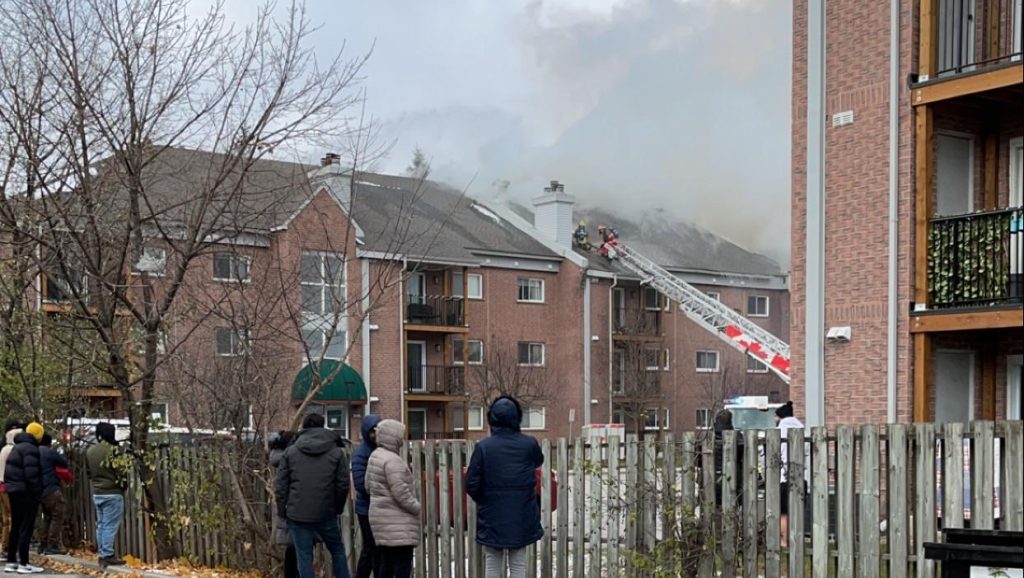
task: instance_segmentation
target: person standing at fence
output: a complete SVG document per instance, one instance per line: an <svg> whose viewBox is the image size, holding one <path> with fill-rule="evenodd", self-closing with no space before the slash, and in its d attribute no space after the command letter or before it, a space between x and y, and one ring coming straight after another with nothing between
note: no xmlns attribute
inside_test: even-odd
<svg viewBox="0 0 1024 578"><path fill-rule="evenodd" d="M783 442L781 446L780 483L780 543L782 547L787 547L788 541L789 487L788 454L787 432L791 429L802 429L805 425L794 416L794 409L792 400L777 408L775 418ZM805 458L804 464L809 464L809 459ZM806 484L804 488L806 493Z"/></svg>
<svg viewBox="0 0 1024 578"><path fill-rule="evenodd" d="M283 568L283 578L299 578L296 551L288 528L287 519L275 514L273 532L274 540L276 544L285 546L285 554ZM285 450L291 445L295 436L294 432L286 431L279 431L277 438L270 443L269 464L275 471L278 467Z"/></svg>
<svg viewBox="0 0 1024 578"><path fill-rule="evenodd" d="M64 494L61 490L61 480L58 476L58 468L69 469L68 460L52 447L52 437L48 434L44 434L39 447L40 460L43 478L43 490L41 496L40 503L43 515L43 523L41 529L39 543L39 553L62 555L67 553L62 547L64 524L66 509Z"/></svg>
<svg viewBox="0 0 1024 578"><path fill-rule="evenodd" d="M725 470L724 455L724 431L735 431L732 412L728 410L722 410L716 416L713 427L715 439L714 454L716 504L720 509L722 505L722 481ZM733 479L738 482L742 480L743 472L744 439L742 435L737 435L735 454L736 458L733 473ZM742 503L742 483L735 483L736 492L734 504L738 505Z"/></svg>
<svg viewBox="0 0 1024 578"><path fill-rule="evenodd" d="M398 421L387 419L379 422L376 427L376 446L367 463L365 484L370 497L368 516L376 546L375 578L407 578L411 575L414 547L420 543L421 521L421 503L414 491L412 472L407 462L400 454L405 438L405 425Z"/></svg>
<svg viewBox="0 0 1024 578"><path fill-rule="evenodd" d="M127 489L128 479L119 463L122 455L118 447L115 425L106 422L101 422L96 425L96 434L97 442L86 451L87 474L90 481L96 513L96 533L99 563L102 568L125 564L124 560L115 555L115 539L123 518L124 508L124 493Z"/></svg>
<svg viewBox="0 0 1024 578"><path fill-rule="evenodd" d="M376 448L376 427L382 419L377 415L369 414L362 418L361 425L361 444L353 453L351 465L352 476L355 490L355 509L362 538L362 546L359 557L356 573L356 578L369 578L373 572L375 551L375 543L369 519L370 497L365 485L366 471L369 457Z"/></svg>
<svg viewBox="0 0 1024 578"><path fill-rule="evenodd" d="M497 578L504 575L504 564L507 557L511 578L526 578L526 547L538 541L543 535L541 524L539 499L537 495L535 470L543 464L543 455L537 440L520 432L523 413L520 403L510 396L500 396L491 406L487 415L492 435L477 445L471 457L466 479L466 491L477 504L477 540L484 548L486 578Z"/></svg>
<svg viewBox="0 0 1024 578"><path fill-rule="evenodd" d="M331 555L334 578L349 578L348 565L337 517L343 513L350 489L348 463L343 449L339 446L337 433L325 428L324 415L310 414L303 419L303 428L292 445L282 454L276 473L275 493L279 517L286 519L296 554L300 578L314 578L313 553L315 539L320 538Z"/></svg>
<svg viewBox="0 0 1024 578"><path fill-rule="evenodd" d="M4 471L4 482L9 497L12 515L12 523L7 545L7 561L4 572L31 573L39 573L44 570L29 563L30 546L41 494L43 490L43 478L38 445L45 433L42 424L33 422L27 425L24 431L14 437L14 445L7 458Z"/></svg>
<svg viewBox="0 0 1024 578"><path fill-rule="evenodd" d="M11 526L11 513L9 500L4 483L4 475L7 459L14 446L14 438L23 431L25 423L16 419L8 419L5 424L4 431L4 444L0 451L0 508L2 512L3 519L0 528L0 544L6 545L10 534Z"/></svg>

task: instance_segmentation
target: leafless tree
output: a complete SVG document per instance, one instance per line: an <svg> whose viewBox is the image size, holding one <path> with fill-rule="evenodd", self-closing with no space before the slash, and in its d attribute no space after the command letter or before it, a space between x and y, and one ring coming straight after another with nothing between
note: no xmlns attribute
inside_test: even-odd
<svg viewBox="0 0 1024 578"><path fill-rule="evenodd" d="M521 362L518 343L502 340L498 335L492 335L482 363L471 366L470 396L473 401L479 403L486 408L499 397L505 395L513 397L525 407L538 404L552 397L552 393L559 387L559 374L547 366L532 365Z"/></svg>
<svg viewBox="0 0 1024 578"><path fill-rule="evenodd" d="M658 341L622 340L615 344L613 351L612 374L612 393L614 406L623 414L628 426L632 426L636 434L642 437L648 429L647 423L652 420L657 424L659 430L665 427L664 417L668 399L664 383L664 371L667 365L666 351Z"/></svg>
<svg viewBox="0 0 1024 578"><path fill-rule="evenodd" d="M168 355L160 353L162 331L176 311L191 264L221 242L245 233L263 216L252 212L247 184L255 163L271 154L284 155L298 143L330 142L351 135L350 119L363 96L357 89L368 54L347 58L341 54L323 64L315 58L307 41L314 30L300 5L292 5L279 20L267 5L243 31L227 25L220 4L199 16L189 14L187 0L143 0L129 3L92 1L69 3L44 0L12 0L0 6L0 161L3 172L0 215L5 234L31 246L36 267L58 286L69 314L86 326L105 354L100 363L111 384L130 400L131 439L160 558L175 557L177 549L163 513L167 509L151 461L147 459L150 415L158 371ZM217 153L201 168L202 177L168 196L175 175L160 174L163 158L172 148L199 147ZM159 280L147 269L131 271L154 240L167 249L167 269Z"/></svg>

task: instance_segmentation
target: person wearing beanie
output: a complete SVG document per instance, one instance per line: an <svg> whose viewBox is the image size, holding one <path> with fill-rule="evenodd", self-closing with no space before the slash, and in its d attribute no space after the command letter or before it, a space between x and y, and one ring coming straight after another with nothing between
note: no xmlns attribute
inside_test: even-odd
<svg viewBox="0 0 1024 578"><path fill-rule="evenodd" d="M3 446L0 450L0 508L3 518L0 528L0 545L6 546L10 534L11 524L11 514L9 498L3 486L5 468L8 457L14 446L14 438L24 430L25 423L17 419L9 419L5 422L4 431Z"/></svg>
<svg viewBox="0 0 1024 578"><path fill-rule="evenodd" d="M115 461L120 452L117 447L116 432L115 426L106 422L99 422L96 427L96 435L98 442L86 451L86 461L88 477L90 481L97 518L97 542L100 566L104 568L114 565L124 565L124 560L115 556L115 538L123 517L124 505L124 493L127 488L127 478L116 465Z"/></svg>
<svg viewBox="0 0 1024 578"><path fill-rule="evenodd" d="M788 534L788 502L789 492L788 459L788 444L786 440L789 429L804 429L804 424L794 416L794 409L792 400L775 409L775 419L783 442L781 446L780 491L780 523L781 543L782 547L786 547ZM810 464L810 456L805 456L805 464ZM806 493L806 483L803 489ZM808 449L805 445L805 454Z"/></svg>
<svg viewBox="0 0 1024 578"><path fill-rule="evenodd" d="M45 432L40 424L33 422L27 426L23 432L14 436L14 445L7 457L4 469L4 482L11 509L11 528L7 543L7 558L5 572L30 573L41 573L42 569L29 563L29 551L43 485L41 464L38 444Z"/></svg>

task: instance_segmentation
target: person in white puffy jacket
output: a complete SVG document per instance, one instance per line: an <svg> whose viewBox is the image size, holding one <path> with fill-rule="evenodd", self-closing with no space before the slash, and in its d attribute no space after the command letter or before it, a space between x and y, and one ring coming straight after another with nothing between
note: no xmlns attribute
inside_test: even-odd
<svg viewBox="0 0 1024 578"><path fill-rule="evenodd" d="M366 468L365 485L370 497L369 519L376 546L374 578L408 578L411 574L414 547L420 543L421 521L421 503L414 490L413 477L410 467L400 454L405 435L405 426L398 420L384 419L375 427L377 448L371 454Z"/></svg>

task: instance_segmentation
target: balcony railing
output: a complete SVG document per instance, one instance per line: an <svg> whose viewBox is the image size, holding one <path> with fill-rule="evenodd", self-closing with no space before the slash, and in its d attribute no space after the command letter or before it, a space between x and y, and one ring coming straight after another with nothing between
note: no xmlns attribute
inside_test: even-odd
<svg viewBox="0 0 1024 578"><path fill-rule="evenodd" d="M414 394L451 395L461 395L466 392L465 367L460 366L410 365L407 370L407 391Z"/></svg>
<svg viewBox="0 0 1024 578"><path fill-rule="evenodd" d="M928 269L929 302L932 308L967 308L1019 304L1022 298L1022 274L1024 270L1024 210L1017 208L932 219L929 224Z"/></svg>
<svg viewBox="0 0 1024 578"><path fill-rule="evenodd" d="M624 308L614 308L613 321L613 332L618 335L639 336L656 336L661 334L662 313L660 309L632 308L628 307Z"/></svg>
<svg viewBox="0 0 1024 578"><path fill-rule="evenodd" d="M464 298L458 297L430 295L426 296L420 295L408 295L406 321L411 324L442 326L465 326Z"/></svg>
<svg viewBox="0 0 1024 578"><path fill-rule="evenodd" d="M935 40L937 64L936 68L938 77L954 75L1021 59L1021 25L1020 0L924 0L933 2L937 13L935 17L936 35Z"/></svg>

